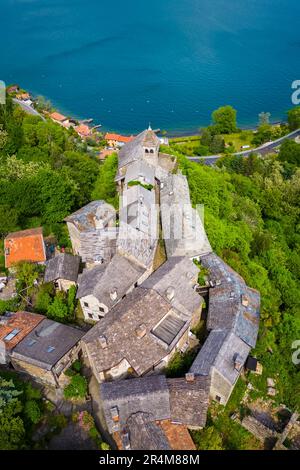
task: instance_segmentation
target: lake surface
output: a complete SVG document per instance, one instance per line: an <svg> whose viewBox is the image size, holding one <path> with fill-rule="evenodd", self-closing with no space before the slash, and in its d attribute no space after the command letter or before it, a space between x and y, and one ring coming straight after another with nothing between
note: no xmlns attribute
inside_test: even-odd
<svg viewBox="0 0 300 470"><path fill-rule="evenodd" d="M93 118L106 129L129 133L144 129L151 121L152 127L177 131L194 130L209 123L211 111L222 105L230 104L238 109L238 119L241 126L256 125L260 111L271 112L273 120L280 120L291 106L291 82L300 78L300 0L113 0L0 0L0 78L8 83L16 82L33 93L47 96L62 112L81 118Z"/></svg>

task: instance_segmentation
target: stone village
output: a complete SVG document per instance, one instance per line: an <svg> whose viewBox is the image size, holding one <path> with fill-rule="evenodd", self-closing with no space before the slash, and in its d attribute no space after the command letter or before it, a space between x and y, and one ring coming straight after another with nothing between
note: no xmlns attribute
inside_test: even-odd
<svg viewBox="0 0 300 470"><path fill-rule="evenodd" d="M9 365L18 371L27 373L37 381L60 389L68 381L64 373L79 356L97 382L101 411L106 429L120 449L164 450L174 448L179 439L183 449L194 449L188 429L200 429L205 427L210 400L226 404L240 375L249 360L251 349L255 347L259 328L260 296L258 292L248 287L243 279L213 252L205 232L202 218L191 203L187 178L177 170L175 160L159 152L160 142L155 133L150 127L125 144L119 152L118 171L115 179L121 199L117 220L113 208L103 200L93 201L65 219L72 244L73 254L63 253L49 259L45 248L42 229L32 229L9 234L5 240L5 260L7 268L13 268L14 262L25 261L46 264L44 283L54 283L56 289L66 291L74 284L77 288L77 295L86 322L93 325L89 330L58 323L38 314L26 312L7 313L0 318L0 363ZM198 343L193 331L201 319L206 321L207 337L186 375L179 378L167 378L163 372L176 352L184 353ZM207 272L205 286L199 284L199 265ZM157 255L161 242L165 245L166 259L160 262Z"/></svg>

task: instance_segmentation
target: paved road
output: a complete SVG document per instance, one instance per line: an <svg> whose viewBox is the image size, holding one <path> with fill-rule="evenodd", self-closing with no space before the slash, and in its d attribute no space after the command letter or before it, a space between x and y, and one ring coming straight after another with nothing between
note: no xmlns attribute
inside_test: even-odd
<svg viewBox="0 0 300 470"><path fill-rule="evenodd" d="M300 135L300 128L287 135L281 138L263 145L255 149L248 150L231 154L234 155L243 157L247 157L251 154L256 153L260 153L261 155L265 155L282 144L285 140L290 139L294 139ZM213 155L211 156L191 156L187 157L189 160L197 162L203 162L207 165L214 165L223 155Z"/></svg>
<svg viewBox="0 0 300 470"><path fill-rule="evenodd" d="M37 111L32 107L28 105L22 101L15 98L13 98L13 102L17 104L28 114L39 116L42 120L46 121L45 120L44 116L43 116Z"/></svg>

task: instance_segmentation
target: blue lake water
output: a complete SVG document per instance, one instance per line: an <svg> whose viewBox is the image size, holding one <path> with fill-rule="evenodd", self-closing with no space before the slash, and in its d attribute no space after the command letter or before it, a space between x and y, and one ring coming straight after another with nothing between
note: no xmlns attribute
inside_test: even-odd
<svg viewBox="0 0 300 470"><path fill-rule="evenodd" d="M8 83L16 82L34 93L46 96L64 113L83 118L93 118L105 128L122 132L135 132L147 126L150 121L153 127L171 130L194 130L209 123L211 112L220 105L231 104L238 109L238 119L241 126L256 125L260 111L271 111L273 121L282 119L286 110L291 107L291 82L300 78L300 2L296 0L126 0L0 0L0 78Z"/></svg>

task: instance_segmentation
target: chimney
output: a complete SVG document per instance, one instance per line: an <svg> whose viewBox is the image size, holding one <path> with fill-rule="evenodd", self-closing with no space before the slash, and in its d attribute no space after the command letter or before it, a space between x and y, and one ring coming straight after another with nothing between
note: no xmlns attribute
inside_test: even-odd
<svg viewBox="0 0 300 470"><path fill-rule="evenodd" d="M193 383L195 381L195 377L194 373L188 372L190 373L186 373L185 375L185 379L187 383Z"/></svg>
<svg viewBox="0 0 300 470"><path fill-rule="evenodd" d="M98 340L102 349L106 349L108 347L107 338L104 336L100 336Z"/></svg>
<svg viewBox="0 0 300 470"><path fill-rule="evenodd" d="M166 291L166 296L169 301L172 301L175 295L175 290L174 288L170 286Z"/></svg>
<svg viewBox="0 0 300 470"><path fill-rule="evenodd" d="M110 291L110 297L112 301L116 301L118 296L117 290L118 289L114 288Z"/></svg>
<svg viewBox="0 0 300 470"><path fill-rule="evenodd" d="M112 419L115 423L118 422L119 422L119 411L117 406L115 406L110 409Z"/></svg>
<svg viewBox="0 0 300 470"><path fill-rule="evenodd" d="M237 353L236 353L234 357L234 365L235 371L236 369L239 373L240 372L243 366L244 361L243 360L241 356Z"/></svg>
<svg viewBox="0 0 300 470"><path fill-rule="evenodd" d="M135 332L136 336L140 339L141 339L145 336L147 332L146 326L145 324L141 324L136 328Z"/></svg>

